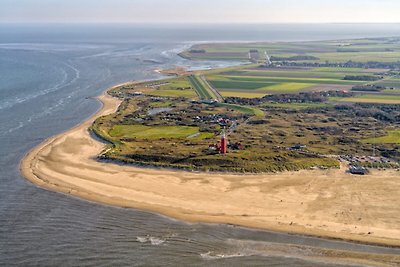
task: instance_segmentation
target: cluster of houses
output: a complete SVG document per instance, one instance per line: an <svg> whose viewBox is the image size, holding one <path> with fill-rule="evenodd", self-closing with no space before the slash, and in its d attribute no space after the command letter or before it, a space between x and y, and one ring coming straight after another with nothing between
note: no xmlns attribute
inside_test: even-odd
<svg viewBox="0 0 400 267"><path fill-rule="evenodd" d="M341 155L339 158L340 160L350 162L351 164L370 163L391 163L391 160L385 157L377 156L376 157L370 156L361 156L345 155Z"/></svg>
<svg viewBox="0 0 400 267"><path fill-rule="evenodd" d="M233 122L232 118L228 118L226 115L220 114L209 114L211 115L201 116L197 116L193 118L193 121L199 123L207 123L218 124L222 127L225 127L229 125Z"/></svg>

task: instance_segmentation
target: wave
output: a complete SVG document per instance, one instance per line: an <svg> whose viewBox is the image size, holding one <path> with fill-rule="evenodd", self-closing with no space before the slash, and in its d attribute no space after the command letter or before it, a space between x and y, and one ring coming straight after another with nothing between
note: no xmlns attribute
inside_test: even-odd
<svg viewBox="0 0 400 267"><path fill-rule="evenodd" d="M100 45L78 44L62 44L64 45L49 43L1 43L0 45L0 49L9 50L26 50L30 51L49 52L61 52L76 51L80 51L83 49L89 50L92 49L99 49L100 47L104 47L104 45Z"/></svg>
<svg viewBox="0 0 400 267"><path fill-rule="evenodd" d="M88 55L79 57L79 59L90 59L94 58L111 57L115 58L122 57L140 57L146 50L150 49L150 48L146 46L141 46L143 47L120 50L115 50L115 48L109 47L109 50L104 51L104 49L103 48L102 52L97 52L93 54Z"/></svg>
<svg viewBox="0 0 400 267"><path fill-rule="evenodd" d="M25 102L50 93L54 92L73 84L74 83L80 78L80 71L76 68L70 64L63 62L62 64L74 72L74 74L73 78L69 81L68 80L69 77L68 72L61 68L59 69L62 73L63 77L60 82L53 86L45 89L38 92L26 95L24 97L20 97L18 96L6 101L1 104L0 105L0 110L6 109Z"/></svg>
<svg viewBox="0 0 400 267"><path fill-rule="evenodd" d="M138 242L143 243L150 243L152 245L156 246L161 245L167 241L164 239L159 238L155 237L147 236L144 237L138 236L137 239Z"/></svg>
<svg viewBox="0 0 400 267"><path fill-rule="evenodd" d="M75 95L75 92L73 92L66 97L59 100L52 105L48 107L43 111L34 115L32 115L25 120L17 123L17 126L9 128L8 130L2 133L0 133L0 136L4 136L4 135L12 133L18 130L31 123L35 120L49 115L56 110L68 103L71 98L72 100L73 95Z"/></svg>
<svg viewBox="0 0 400 267"><path fill-rule="evenodd" d="M217 253L209 251L209 252L200 254L201 258L205 259L206 260L211 260L222 259L233 258L242 257L253 256L250 254L243 254L239 252L237 253L229 254Z"/></svg>
<svg viewBox="0 0 400 267"><path fill-rule="evenodd" d="M174 48L167 50L162 51L161 54L162 56L166 58L170 58L175 56L180 53L190 48L193 44L194 43L188 43L181 45L177 46Z"/></svg>
<svg viewBox="0 0 400 267"><path fill-rule="evenodd" d="M329 248L317 247L305 245L285 243L279 243L264 241L241 240L233 239L227 239L221 251L209 251L205 253L201 253L200 257L207 260L215 260L239 257L248 257L252 256L297 259L320 264L330 264L350 266L360 266L361 261L363 266L380 266L384 262L391 260L391 256L389 253L386 258L376 258L372 257L369 259L365 259L366 252L357 252L357 251Z"/></svg>

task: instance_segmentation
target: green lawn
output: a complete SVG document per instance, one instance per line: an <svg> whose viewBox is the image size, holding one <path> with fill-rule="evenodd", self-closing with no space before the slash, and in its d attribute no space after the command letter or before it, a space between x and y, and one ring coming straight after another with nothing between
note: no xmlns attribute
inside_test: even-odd
<svg viewBox="0 0 400 267"><path fill-rule="evenodd" d="M199 132L199 127L183 126L156 126L134 125L115 125L109 132L110 136L114 137L123 138L153 139L168 138L186 138L190 136ZM201 133L201 138L205 138L214 136L214 133Z"/></svg>
<svg viewBox="0 0 400 267"><path fill-rule="evenodd" d="M392 130L394 131L389 131L387 135L385 136L374 138L373 138L368 139L361 141L365 143L376 144L380 143L387 144L400 144L400 130Z"/></svg>

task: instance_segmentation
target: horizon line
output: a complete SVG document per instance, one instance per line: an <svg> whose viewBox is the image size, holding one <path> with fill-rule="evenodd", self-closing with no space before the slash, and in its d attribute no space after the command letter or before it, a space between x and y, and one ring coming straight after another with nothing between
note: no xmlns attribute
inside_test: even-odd
<svg viewBox="0 0 400 267"><path fill-rule="evenodd" d="M179 21L174 22L156 21L131 21L127 22L119 21L106 21L108 22L100 21L47 21L0 21L0 24L73 24L115 24L135 24L139 25L148 24L159 25L157 24L174 25L178 24L193 25L239 25L237 24L244 25L253 25L276 24L329 24L389 24L400 24L400 21L396 22L246 22L207 22L195 21L191 22Z"/></svg>

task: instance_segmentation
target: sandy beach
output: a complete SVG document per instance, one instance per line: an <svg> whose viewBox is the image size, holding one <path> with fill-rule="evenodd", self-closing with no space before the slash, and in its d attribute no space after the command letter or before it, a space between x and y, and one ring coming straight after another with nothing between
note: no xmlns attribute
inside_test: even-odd
<svg viewBox="0 0 400 267"><path fill-rule="evenodd" d="M96 161L96 157L104 148L105 144L91 137L88 128L96 117L114 112L119 105L119 101L107 95L103 95L98 98L104 105L97 113L73 129L47 140L28 153L21 163L22 174L31 182L43 188L71 195L91 201L123 207L139 208L190 222L201 222L224 223L269 230L357 241L361 242L395 246L400 246L400 172L394 170L386 171L374 171L368 176L355 176L345 173L344 169L338 170L309 170L271 174L244 175L230 174L200 173L136 167Z"/></svg>

